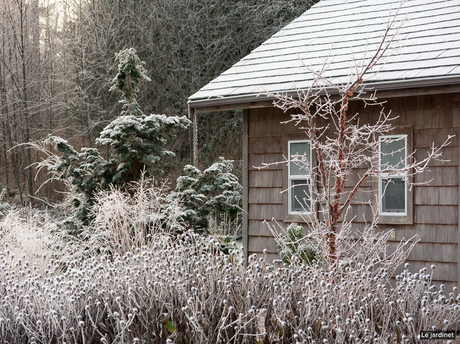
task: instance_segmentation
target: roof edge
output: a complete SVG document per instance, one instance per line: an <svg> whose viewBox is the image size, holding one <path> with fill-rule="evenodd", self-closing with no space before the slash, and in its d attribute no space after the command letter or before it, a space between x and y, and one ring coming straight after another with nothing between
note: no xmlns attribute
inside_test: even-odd
<svg viewBox="0 0 460 344"><path fill-rule="evenodd" d="M404 94L407 95L442 93L451 93L460 92L460 75L450 77L414 79L410 80L384 81L365 83L366 89L373 91L378 91L380 98L388 97L405 96L400 92L391 96L391 91L400 90L410 90L409 94ZM255 94L242 95L218 98L190 100L188 102L189 107L201 112L221 111L248 108L254 108L267 107L271 105L274 98L266 96L263 93ZM298 91L290 91L288 92L278 92L292 96L296 96ZM443 85L442 89L436 88ZM330 92L332 94L337 92Z"/></svg>

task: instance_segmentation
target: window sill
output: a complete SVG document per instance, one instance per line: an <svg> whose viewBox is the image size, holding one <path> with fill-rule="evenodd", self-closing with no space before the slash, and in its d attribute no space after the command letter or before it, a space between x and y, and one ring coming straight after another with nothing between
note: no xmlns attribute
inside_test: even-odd
<svg viewBox="0 0 460 344"><path fill-rule="evenodd" d="M404 216L390 215L378 215L379 219L378 223L381 224L396 224L394 225L401 224L413 224L413 216L408 215Z"/></svg>
<svg viewBox="0 0 460 344"><path fill-rule="evenodd" d="M310 223L316 221L316 218L313 213L307 213L305 214L289 214L285 215L283 222L288 223Z"/></svg>

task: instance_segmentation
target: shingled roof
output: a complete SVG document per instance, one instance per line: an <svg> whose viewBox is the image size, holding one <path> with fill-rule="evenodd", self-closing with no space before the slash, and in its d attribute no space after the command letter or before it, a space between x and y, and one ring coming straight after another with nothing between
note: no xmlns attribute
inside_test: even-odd
<svg viewBox="0 0 460 344"><path fill-rule="evenodd" d="M312 74L305 66L317 70L326 63L328 64L326 76L336 83L346 82L354 65L362 63L364 57L371 58L381 40L389 21L396 16L396 21L403 23L390 51L371 74L367 75L365 82L376 89L392 89L443 85L460 84L460 0L322 0L273 36L221 75L189 97L189 106L196 108L212 105L231 104L261 100L259 95L268 91L288 93L309 87L313 81Z"/></svg>

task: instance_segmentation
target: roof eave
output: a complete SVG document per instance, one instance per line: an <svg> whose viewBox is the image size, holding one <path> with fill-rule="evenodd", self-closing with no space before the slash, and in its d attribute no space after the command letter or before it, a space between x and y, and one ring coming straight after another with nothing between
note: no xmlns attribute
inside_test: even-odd
<svg viewBox="0 0 460 344"><path fill-rule="evenodd" d="M367 89L374 90L379 92L379 98L409 95L421 94L451 93L460 92L460 75L448 77L430 78L404 80L386 81L382 81L365 83ZM242 95L216 98L188 100L189 109L194 109L199 112L225 111L229 110L251 108L258 108L271 106L274 98L266 96L262 94L250 94L246 95ZM297 91L279 92L281 93L296 97ZM400 92L394 93L395 90L406 90L406 94ZM442 88L436 88L442 86ZM407 91L410 90L410 94Z"/></svg>

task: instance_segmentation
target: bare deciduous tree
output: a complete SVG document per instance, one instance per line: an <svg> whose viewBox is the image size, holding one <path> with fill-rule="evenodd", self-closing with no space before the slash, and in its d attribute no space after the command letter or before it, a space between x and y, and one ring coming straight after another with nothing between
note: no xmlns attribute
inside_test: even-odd
<svg viewBox="0 0 460 344"><path fill-rule="evenodd" d="M0 53L0 64L2 64L2 84L1 88L2 94L2 114L4 118L4 131L10 142L10 147L19 142L27 142L32 138L34 127L39 123L40 83L39 13L38 8L38 1L11 0L2 3L0 8L2 35L2 49ZM11 158L15 171L15 178L18 183L21 175L25 176L29 196L34 193L32 170L23 170L32 163L31 152L19 148L17 152L13 153ZM18 185L19 192L22 200L21 189Z"/></svg>
<svg viewBox="0 0 460 344"><path fill-rule="evenodd" d="M315 176L307 183L303 196L298 196L297 201L303 204L304 210L313 214L307 218L309 229L307 236L301 240L312 240L320 246L331 270L339 268L339 262L350 257L363 263L375 260L380 264L384 264L393 271L406 259L410 250L405 250L403 242L392 255L383 258L390 233L383 234L376 231L378 222L380 204L386 188L393 183L396 175L409 189L414 186L414 176L425 171L430 160L442 160L442 149L451 142L451 136L439 147L430 149L425 159L419 161L415 160L415 152L400 154L406 147L392 148L401 138L389 135L394 131L391 112L386 112L382 103L377 100L376 93L368 90L364 82L366 75L374 70L388 52L395 39L398 29L393 18L389 23L381 41L373 54L364 58L361 65L356 60L354 70L348 82L340 85L334 83L326 77L327 63L318 71L304 65L313 75L313 82L307 90L298 90L296 96L268 93L274 99L274 105L286 112L292 112L291 117L286 123L294 123L300 130L304 131L316 156L314 163L308 154L291 154L284 162L305 172L300 174ZM372 220L367 223L364 229L357 238L352 223L355 219L349 214L358 192L365 182L371 180L383 180L387 182L381 192L369 193L367 205L372 207ZM359 123L359 113L350 113L349 108L350 102L363 102L368 106L380 106L380 112L373 123ZM386 152L378 152L382 145L391 149ZM356 181L352 182L353 174L358 174ZM277 241L283 242L274 230ZM381 157L395 157L398 161ZM313 215L317 206L317 216Z"/></svg>

